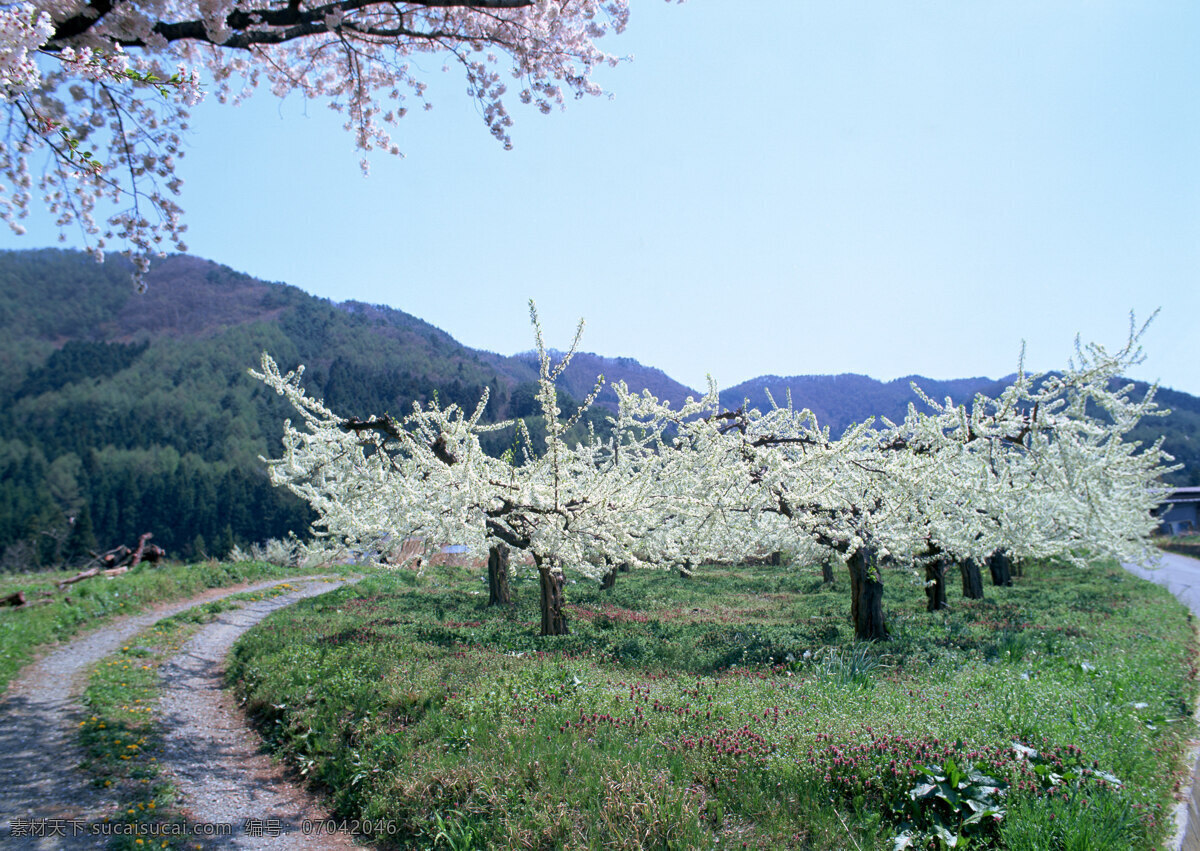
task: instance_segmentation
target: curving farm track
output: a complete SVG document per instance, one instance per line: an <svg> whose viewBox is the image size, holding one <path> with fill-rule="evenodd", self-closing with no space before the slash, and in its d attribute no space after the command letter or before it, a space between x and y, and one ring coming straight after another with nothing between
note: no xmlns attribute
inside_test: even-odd
<svg viewBox="0 0 1200 851"><path fill-rule="evenodd" d="M307 838L300 829L304 819L323 820L325 813L314 799L286 779L280 769L258 751L258 742L221 689L223 660L236 639L272 611L344 585L347 580L319 577L289 579L299 589L286 595L254 602L223 613L199 630L160 671L163 682L158 715L165 732L160 762L174 778L184 811L196 822L233 825L230 838L203 840L205 847L276 849L315 847L336 849L354 847L346 835ZM97 823L118 804L111 795L91 785L77 767L84 757L75 735L83 713L80 701L89 668L158 620L221 597L276 586L278 579L250 585L215 590L194 598L121 619L55 649L27 667L13 680L0 702L0 843L11 849L104 848L109 838L73 834L77 823ZM60 836L13 836L13 823L28 820L63 819ZM253 826L277 819L279 836L246 834L247 818Z"/></svg>

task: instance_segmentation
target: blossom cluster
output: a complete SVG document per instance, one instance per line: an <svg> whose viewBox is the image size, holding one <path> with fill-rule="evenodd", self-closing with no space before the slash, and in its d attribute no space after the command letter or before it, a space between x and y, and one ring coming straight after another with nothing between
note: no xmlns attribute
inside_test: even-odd
<svg viewBox="0 0 1200 851"><path fill-rule="evenodd" d="M50 38L53 32L51 17L46 11L37 9L28 2L0 9L0 96L11 102L17 92L34 88L40 82L40 73L33 56Z"/></svg>
<svg viewBox="0 0 1200 851"><path fill-rule="evenodd" d="M391 130L408 111L409 97L431 109L420 59L441 54L460 68L489 133L511 148L510 84L520 88L519 100L546 114L572 97L601 94L593 70L620 60L596 46L600 38L626 28L629 0L555 0L391 3L380 0L341 0L304 7L286 0L202 0L194 4L163 0L112 4L102 12L83 0L34 0L0 10L0 91L8 106L7 134L0 139L0 217L19 233L32 199L29 157L40 150L50 153L48 166L36 184L61 229L77 225L98 257L112 239L120 240L143 260L162 252L162 242L184 251L174 166L189 107L199 101L201 73L207 74L220 102L241 100L262 84L280 98L292 94L321 101L345 116L345 125L363 154L375 150L401 154ZM117 212L98 219L97 200L117 205ZM161 167L151 180L144 168L148 157Z"/></svg>

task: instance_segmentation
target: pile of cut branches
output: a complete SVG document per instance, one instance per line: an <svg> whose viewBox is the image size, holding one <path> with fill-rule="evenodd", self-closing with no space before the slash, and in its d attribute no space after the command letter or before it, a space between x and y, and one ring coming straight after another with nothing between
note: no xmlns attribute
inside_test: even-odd
<svg viewBox="0 0 1200 851"><path fill-rule="evenodd" d="M131 568L143 562L157 564L166 557L166 551L162 548L146 542L152 537L152 533L144 533L138 540L136 549L121 545L102 554L93 554L93 560L75 576L58 582L59 589L83 580L100 575L112 577L126 572Z"/></svg>

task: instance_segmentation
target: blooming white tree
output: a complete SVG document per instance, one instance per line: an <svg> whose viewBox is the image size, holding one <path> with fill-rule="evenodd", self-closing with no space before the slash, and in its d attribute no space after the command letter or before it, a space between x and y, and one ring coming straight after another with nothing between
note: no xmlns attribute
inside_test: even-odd
<svg viewBox="0 0 1200 851"><path fill-rule="evenodd" d="M692 418L672 415L670 407L647 396L630 409L648 423L672 418L678 442L738 470L753 492L733 486L710 497L720 504L722 492L736 495L720 509L722 516L776 514L786 519L794 535L839 553L847 562L851 580L851 613L859 639L885 639L880 560L930 566L929 582L940 582L946 560L980 563L1001 549L1016 557L1062 557L1080 564L1095 556L1142 560L1147 554L1155 500L1151 486L1168 468L1160 442L1146 448L1125 439L1141 417L1159 414L1152 387L1140 400L1132 397L1133 385L1117 385L1121 372L1141 360L1140 334L1131 318L1129 342L1113 355L1099 345L1077 346L1077 357L1063 373L1027 374L1022 367L1015 382L994 400L979 394L970 406L934 402L914 387L931 412L911 406L905 420L875 429L871 421L850 427L840 439L832 440L810 411L778 406L766 413L742 409Z"/></svg>
<svg viewBox="0 0 1200 851"><path fill-rule="evenodd" d="M531 555L541 580L542 634L566 634L563 565L597 579L615 563L668 565L679 551L678 538L648 535L645 530L668 527L668 515L684 516L683 501L659 484L673 476L666 462L676 459L648 447L659 435L616 432L604 440L592 434L589 440L569 447L563 437L593 402L603 380L576 411L565 413L559 408L555 380L571 361L582 332L582 322L568 351L557 364L552 364L531 302L540 367L538 395L545 427L545 446L536 446L521 421L486 425L479 421L488 401L487 393L470 416L456 406L419 405L403 420L376 417L365 420L341 418L302 390L302 369L284 374L265 353L261 371L251 373L287 398L305 420L301 429L286 423L283 457L268 462L273 482L287 487L313 505L325 533L355 544L418 538L432 545L448 541L466 546L470 555L494 557L500 545ZM523 458L487 456L478 444L481 432L503 428L518 428Z"/></svg>
<svg viewBox="0 0 1200 851"><path fill-rule="evenodd" d="M0 96L8 120L0 141L0 217L19 232L36 193L56 216L59 227L79 226L97 255L114 240L125 242L143 272L150 256L167 246L186 251L176 168L189 109L201 96L200 80L206 76L221 102L241 100L261 84L281 98L291 93L325 102L342 114L359 150L400 153L391 130L412 106L431 108L420 62L431 55L461 69L487 129L506 147L511 146L512 98L545 114L574 98L602 93L592 76L595 68L619 62L597 45L606 34L623 31L629 18L627 0L329 0L323 3L300 0L31 0L0 5ZM105 219L97 209L98 202L115 208Z"/></svg>
<svg viewBox="0 0 1200 851"><path fill-rule="evenodd" d="M272 478L311 502L327 532L355 543L394 537L463 543L478 556L503 544L531 555L541 578L543 634L564 634L563 565L597 579L617 564L664 567L721 559L735 561L769 549L821 548L840 555L849 567L852 619L859 639L885 639L881 566L889 562L925 567L937 601L947 561L980 563L1001 549L1017 558L1059 556L1081 564L1098 555L1137 560L1145 556L1155 500L1151 486L1167 469L1161 443L1145 448L1125 438L1142 417L1157 414L1153 390L1134 400L1131 385L1116 386L1119 374L1141 357L1135 327L1125 348L1112 355L1099 346L1078 347L1077 362L1061 373L1025 374L994 399L978 395L970 407L920 396L929 412L911 405L904 422L859 423L835 440L808 409L722 410L715 388L678 408L618 383L619 412L610 436L568 446L563 437L596 396L567 417L559 408L555 381L577 348L582 325L564 359L552 365L531 303L540 364L539 395L546 432L545 447L536 447L521 423L481 424L486 395L470 416L456 407L418 406L406 419L344 420L303 393L299 372L283 375L265 354L259 377L288 398L306 420L303 431L286 424L284 457L270 462ZM491 458L481 450L478 435L487 429L521 428L523 459Z"/></svg>

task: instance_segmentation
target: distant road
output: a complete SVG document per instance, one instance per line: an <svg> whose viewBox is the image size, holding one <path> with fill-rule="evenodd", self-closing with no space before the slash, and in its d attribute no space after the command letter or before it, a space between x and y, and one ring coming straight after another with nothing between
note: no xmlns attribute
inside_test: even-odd
<svg viewBox="0 0 1200 851"><path fill-rule="evenodd" d="M1128 563L1122 564L1127 570L1137 575L1165 586L1194 613L1200 615L1200 560L1175 553L1160 552L1157 561L1152 562L1152 569Z"/></svg>

